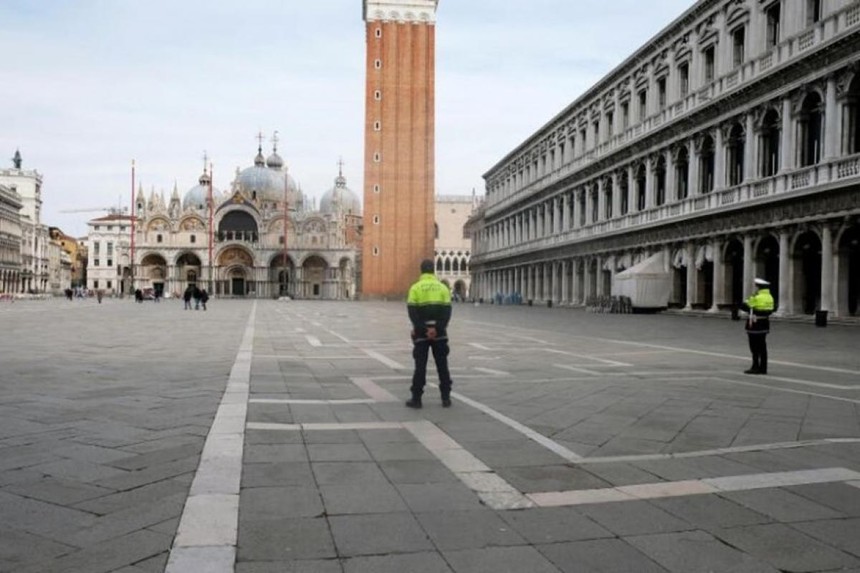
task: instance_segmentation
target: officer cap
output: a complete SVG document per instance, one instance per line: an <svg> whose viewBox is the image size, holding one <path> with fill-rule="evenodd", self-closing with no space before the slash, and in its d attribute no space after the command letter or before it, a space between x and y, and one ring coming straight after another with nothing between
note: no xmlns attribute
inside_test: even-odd
<svg viewBox="0 0 860 573"><path fill-rule="evenodd" d="M766 287L770 287L770 282L764 279L760 278L755 278L754 280L754 284L758 286Z"/></svg>

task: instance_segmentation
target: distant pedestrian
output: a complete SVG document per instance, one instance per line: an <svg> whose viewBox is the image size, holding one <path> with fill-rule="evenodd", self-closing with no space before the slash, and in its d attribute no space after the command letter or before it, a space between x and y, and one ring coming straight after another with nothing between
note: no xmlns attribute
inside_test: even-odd
<svg viewBox="0 0 860 573"><path fill-rule="evenodd" d="M209 296L207 291L205 288L200 290L200 297L199 299L203 309L205 311L207 310L207 306L206 306L209 299Z"/></svg>
<svg viewBox="0 0 860 573"><path fill-rule="evenodd" d="M767 363L768 357L766 339L769 329L769 317L774 310L774 300L769 290L770 284L766 279L756 278L754 281L757 291L742 304L740 309L750 313L746 323L746 329L749 341L749 346L752 356L752 367L744 372L747 374L758 374L763 375L767 374Z"/></svg>
<svg viewBox="0 0 860 573"><path fill-rule="evenodd" d="M191 301L193 294L194 290L193 286L189 285L185 290L183 294L184 306L184 310L188 310L192 308L191 305Z"/></svg>
<svg viewBox="0 0 860 573"><path fill-rule="evenodd" d="M410 287L407 302L408 313L412 326L413 356L415 365L411 388L411 399L406 402L406 406L412 408L421 408L423 391L426 383L426 369L429 351L432 351L440 383L439 385L443 407L450 407L451 403L450 397L452 382L449 371L447 357L449 353L447 328L451 315L451 296L448 287L437 279L434 273L434 265L432 260L423 260L420 266L421 275L418 281Z"/></svg>
<svg viewBox="0 0 860 573"><path fill-rule="evenodd" d="M101 304L104 295L104 291L100 289L96 290L96 295L98 303Z"/></svg>
<svg viewBox="0 0 860 573"><path fill-rule="evenodd" d="M195 304L194 310L199 310L200 306L201 294L201 290L195 285L193 289L192 294Z"/></svg>
<svg viewBox="0 0 860 573"><path fill-rule="evenodd" d="M138 303L142 303L143 301L143 295L142 291L139 288L134 291L135 302Z"/></svg>

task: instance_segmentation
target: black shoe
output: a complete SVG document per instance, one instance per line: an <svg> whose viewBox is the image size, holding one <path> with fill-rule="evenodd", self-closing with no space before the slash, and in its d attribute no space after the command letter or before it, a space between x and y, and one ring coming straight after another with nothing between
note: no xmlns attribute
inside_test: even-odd
<svg viewBox="0 0 860 573"><path fill-rule="evenodd" d="M442 406L446 408L450 407L451 405L451 401L450 397L446 396L442 396Z"/></svg>
<svg viewBox="0 0 860 573"><path fill-rule="evenodd" d="M761 370L757 372L757 374L762 375L767 375L767 371L765 370Z"/></svg>
<svg viewBox="0 0 860 573"><path fill-rule="evenodd" d="M762 373L757 369L755 368L751 368L749 369L744 371L745 374L752 374L754 375Z"/></svg>
<svg viewBox="0 0 860 573"><path fill-rule="evenodd" d="M405 402L405 405L410 408L417 409L421 409L422 407L422 402L420 397L414 397L409 400Z"/></svg>

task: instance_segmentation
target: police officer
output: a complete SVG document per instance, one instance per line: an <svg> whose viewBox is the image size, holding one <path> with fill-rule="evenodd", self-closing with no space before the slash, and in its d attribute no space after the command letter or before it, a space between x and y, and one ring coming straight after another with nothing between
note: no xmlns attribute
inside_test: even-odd
<svg viewBox="0 0 860 573"><path fill-rule="evenodd" d="M423 391L426 381L426 368L429 350L432 351L440 382L440 389L443 407L451 407L450 395L452 382L448 366L447 357L449 353L447 326L451 316L451 298L449 288L437 279L434 273L434 262L426 258L420 265L420 279L410 287L407 302L408 313L412 326L413 355L415 366L411 389L412 398L406 402L406 406L412 408L421 408Z"/></svg>
<svg viewBox="0 0 860 573"><path fill-rule="evenodd" d="M749 313L746 326L753 363L751 368L745 371L746 374L767 374L767 352L766 337L769 332L769 317L774 310L774 300L769 290L770 282L757 277L754 281L757 291L741 305L741 309Z"/></svg>

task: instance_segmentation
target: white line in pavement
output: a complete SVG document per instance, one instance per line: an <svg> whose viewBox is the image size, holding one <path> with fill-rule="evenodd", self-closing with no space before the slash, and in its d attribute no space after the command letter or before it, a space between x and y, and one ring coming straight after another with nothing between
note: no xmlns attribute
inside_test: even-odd
<svg viewBox="0 0 860 573"><path fill-rule="evenodd" d="M827 438L816 440L807 440L795 442L786 442L719 448L713 449L671 453L613 456L585 458L579 462L581 465L588 464L616 463L623 462L652 461L701 457L719 456L730 454L811 447L833 444L860 443L860 438Z"/></svg>
<svg viewBox="0 0 860 573"><path fill-rule="evenodd" d="M233 572L238 540L238 514L244 438L255 327L256 301L254 301L236 359L231 370L225 391L204 445L199 464L184 507L166 568L164 573L187 573L190 563L206 563L206 570L214 572Z"/></svg>
<svg viewBox="0 0 860 573"><path fill-rule="evenodd" d="M510 376L509 372L480 367L474 367L474 370L485 373L498 376Z"/></svg>
<svg viewBox="0 0 860 573"><path fill-rule="evenodd" d="M362 350L369 356L379 361L385 365L393 369L405 369L405 367L399 363L375 351L367 349Z"/></svg>
<svg viewBox="0 0 860 573"><path fill-rule="evenodd" d="M604 373L597 372L590 370L573 366L561 364L553 364L552 366L556 368L568 370L580 373L585 374L596 376L602 376Z"/></svg>
<svg viewBox="0 0 860 573"><path fill-rule="evenodd" d="M756 474L644 484L599 489L533 493L525 495L540 507L552 507L599 503L630 501L717 493L822 483L847 482L860 478L860 473L844 468L824 468L820 469Z"/></svg>
<svg viewBox="0 0 860 573"><path fill-rule="evenodd" d="M611 366L626 367L633 366L630 364L601 358L591 355L585 355L574 353L567 351L549 348L542 348L543 351L553 353L561 354L578 358L597 361Z"/></svg>
<svg viewBox="0 0 860 573"><path fill-rule="evenodd" d="M671 351L688 353L740 360L749 361L749 356L739 356L722 353L690 349L636 342L623 340L586 337L575 335L578 338L585 338L591 341L599 341L630 345ZM860 371L832 367L820 366L775 360L769 360L770 365L776 364L799 368L854 375L860 375Z"/></svg>
<svg viewBox="0 0 860 573"><path fill-rule="evenodd" d="M453 391L451 395L459 401L483 412L493 418L516 430L539 444L552 451L561 457L571 462L579 462L583 457L543 435L520 423L481 403Z"/></svg>
<svg viewBox="0 0 860 573"><path fill-rule="evenodd" d="M350 379L351 381L368 395L373 400L379 402L399 402L399 399L389 392L375 383L374 381L368 378L363 378L355 377Z"/></svg>
<svg viewBox="0 0 860 573"><path fill-rule="evenodd" d="M255 359L268 359L291 360L366 360L368 357L364 355L347 355L325 356L310 356L288 355L255 355ZM332 346L328 344L327 348L332 348Z"/></svg>
<svg viewBox="0 0 860 573"><path fill-rule="evenodd" d="M305 335L305 337L310 346L317 347L321 347L322 345L320 339L314 336L310 335Z"/></svg>
<svg viewBox="0 0 860 573"><path fill-rule="evenodd" d="M768 376L762 380L775 380L794 384L811 386L841 390L860 390L860 385L842 385L805 380L766 375ZM721 374L733 374L729 372L721 372Z"/></svg>
<svg viewBox="0 0 860 573"><path fill-rule="evenodd" d="M484 345L472 342L468 343L475 348L482 350L488 351L492 351L492 349Z"/></svg>
<svg viewBox="0 0 860 573"><path fill-rule="evenodd" d="M336 399L332 400L318 399L250 399L249 403L272 404L304 404L302 405L315 404L343 405L356 404L363 404L374 403L377 401L373 399Z"/></svg>
<svg viewBox="0 0 860 573"><path fill-rule="evenodd" d="M731 384L748 386L762 388L770 390L818 397L838 401L860 404L860 400L840 397L836 396L786 388L766 384L762 384L728 379L724 378L715 377L710 379L713 380Z"/></svg>

